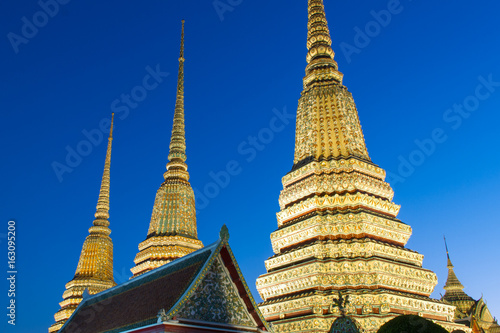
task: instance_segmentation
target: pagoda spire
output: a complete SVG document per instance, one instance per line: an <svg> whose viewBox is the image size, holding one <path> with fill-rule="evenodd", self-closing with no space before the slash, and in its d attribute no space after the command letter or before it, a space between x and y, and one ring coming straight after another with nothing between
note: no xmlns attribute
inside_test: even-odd
<svg viewBox="0 0 500 333"><path fill-rule="evenodd" d="M343 74L338 71L338 66L334 59L334 53L331 46L332 42L326 19L323 0L308 0L308 28L307 49L308 47L306 74L303 80L304 87L297 111L295 153L293 171L311 162L353 157L371 163L367 150L356 107L351 94L342 83Z"/></svg>
<svg viewBox="0 0 500 333"><path fill-rule="evenodd" d="M109 133L107 150L104 169L96 210L96 212L94 215L95 219L92 224L96 227L100 226L108 228L109 224L109 205L110 183L110 169L111 157L113 125L114 121L114 113L112 113L110 128L110 133Z"/></svg>
<svg viewBox="0 0 500 333"><path fill-rule="evenodd" d="M447 260L448 276L444 288L446 291L445 295L442 297L446 299L447 295L448 294L456 292L463 292L464 287L460 282L454 272L454 267L450 259L449 253L447 245L446 239L444 236L445 250L446 248Z"/></svg>
<svg viewBox="0 0 500 333"><path fill-rule="evenodd" d="M454 271L454 267L451 261L447 245L446 239L444 236L444 240L447 257L447 262L448 274L446 282L444 286L445 292L441 299L452 305L456 306L455 318L459 319L467 316L470 311L472 307L476 302L475 300L463 291L464 287L459 280L456 275Z"/></svg>
<svg viewBox="0 0 500 333"><path fill-rule="evenodd" d="M49 329L50 333L57 332L69 318L82 300L85 291L92 295L110 288L116 285L113 276L113 244L110 237L109 220L110 168L114 114L112 114L106 157L99 195L96 208L95 218L92 226L89 230L89 234L84 242L74 278L66 284L66 289L62 296L64 300L60 303L61 309L54 315L56 322Z"/></svg>
<svg viewBox="0 0 500 333"><path fill-rule="evenodd" d="M139 251L134 261L136 265L131 270L135 277L203 247L202 242L198 240L197 235L196 213L194 193L189 181L189 174L187 170L184 110L184 19L182 25L177 89L171 140L170 142L167 169L163 176L165 180L161 185L157 192L147 236L145 240L139 244Z"/></svg>
<svg viewBox="0 0 500 333"><path fill-rule="evenodd" d="M319 81L334 81L342 84L342 75L338 70L338 66L334 59L335 54L331 46L332 42L327 22L323 0L309 0L308 9L308 25L307 48L308 49L307 58L306 76L304 80L305 87L309 86L311 83Z"/></svg>
<svg viewBox="0 0 500 333"><path fill-rule="evenodd" d="M308 52L307 59L308 63L317 58L328 58L332 60L334 59L334 50L331 48L332 42L326 18L325 8L322 0L310 0L308 8L308 27L307 46Z"/></svg>
<svg viewBox="0 0 500 333"><path fill-rule="evenodd" d="M437 283L436 275L422 267L423 256L404 247L411 236L411 227L397 219L400 206L393 202L394 191L385 180L386 172L373 163L368 154L354 99L342 82L343 75L339 72L332 48L332 42L326 19L323 0L308 0L307 64L297 111L294 161L292 170L282 178L283 189L279 197L280 210L277 214L277 229L270 235L274 254L265 263L267 271L256 280L257 289L264 302L260 304L260 309L268 322L281 332L329 332L332 322L343 312L331 305L340 291L351 302L345 309L345 315L354 317L364 331L375 332L386 321L403 313L422 313L423 317L449 319L453 306L436 302L429 298Z"/></svg>
<svg viewBox="0 0 500 333"><path fill-rule="evenodd" d="M443 235L445 246L447 258L447 267L449 268L453 268L453 266L451 262L448 249L446 239L445 235L444 237Z"/></svg>
<svg viewBox="0 0 500 333"><path fill-rule="evenodd" d="M179 169L187 172L187 165L185 164L186 158L185 124L184 115L184 60L184 20L182 20L182 25L180 49L179 63L177 87L176 99L172 132L170 145L169 147L170 151L168 156L169 162L167 165L167 170ZM169 174L165 173L164 177L166 180Z"/></svg>

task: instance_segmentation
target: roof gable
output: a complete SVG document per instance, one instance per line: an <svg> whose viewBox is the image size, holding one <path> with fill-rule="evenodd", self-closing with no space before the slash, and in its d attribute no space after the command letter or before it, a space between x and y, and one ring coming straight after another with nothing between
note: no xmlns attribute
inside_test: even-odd
<svg viewBox="0 0 500 333"><path fill-rule="evenodd" d="M190 291L184 303L176 312L175 318L201 321L243 326L256 327L257 325L245 305L244 301L239 295L238 290L231 277L220 256L221 255L217 255L196 289Z"/></svg>
<svg viewBox="0 0 500 333"><path fill-rule="evenodd" d="M115 333L134 330L162 322L167 323L181 322L221 324L221 326L248 327L269 331L269 326L258 309L227 242L229 237L227 230L223 225L220 239L215 243L135 278L125 283L85 299L58 333Z"/></svg>
<svg viewBox="0 0 500 333"><path fill-rule="evenodd" d="M83 301L59 332L60 333L71 333L75 332L82 333L119 332L156 323L158 310L163 308L170 309L179 301L199 275L212 254L213 246L210 246L149 272L120 285L88 298Z"/></svg>

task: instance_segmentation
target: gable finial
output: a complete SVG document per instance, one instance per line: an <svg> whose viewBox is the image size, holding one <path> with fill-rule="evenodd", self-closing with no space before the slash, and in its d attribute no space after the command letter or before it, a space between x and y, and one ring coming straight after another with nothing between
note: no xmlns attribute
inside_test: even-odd
<svg viewBox="0 0 500 333"><path fill-rule="evenodd" d="M227 226L224 224L221 228L220 230L219 237L222 241L226 242L228 241L230 236L229 233Z"/></svg>

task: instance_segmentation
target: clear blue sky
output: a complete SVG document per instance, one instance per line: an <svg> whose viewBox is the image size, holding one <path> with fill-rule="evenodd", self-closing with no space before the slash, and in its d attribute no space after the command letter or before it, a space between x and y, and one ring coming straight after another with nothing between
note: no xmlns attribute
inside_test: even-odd
<svg viewBox="0 0 500 333"><path fill-rule="evenodd" d="M138 244L145 239L156 191L163 180L172 124L181 18L186 20L186 119L188 163L192 186L203 194L213 175L225 170L229 161L237 161L239 172L204 201L198 196L198 234L205 245L216 241L221 224L228 224L233 251L256 300L255 279L265 271L264 260L272 255L269 234L275 230L281 179L292 167L295 123L289 117L270 138L268 129L277 113L295 114L305 68L307 1L234 0L218 13L211 0L125 2L121 1L91 2L73 1L46 8L54 16L40 14L42 7L35 0L0 3L1 60L0 65L1 154L0 229L2 277L6 271L6 233L8 219L17 220L17 325L7 332L46 332L61 301L65 283L73 278L80 251L93 219L105 157L106 141L90 146L90 152L58 178L53 168L54 161L66 165L67 149L84 149L85 131L98 130L100 121L110 116L113 108L117 111L111 168L111 235L114 242L115 278L118 283L128 280ZM468 294L477 299L483 294L494 316L500 315L498 234L500 230L498 212L500 177L498 146L500 87L498 2L493 0L432 2L420 0L382 1L324 1L339 68L345 75L344 83L355 97L370 156L375 163L401 178L391 177L396 203L403 205L399 218L414 228L408 247L425 255L424 267L437 273L439 282L432 297L439 298L447 275L446 259L442 237L446 234L456 273ZM140 95L148 67L160 70L159 84L144 96ZM250 147L250 137L261 134L261 151ZM7 286L3 278L0 301L5 312ZM127 106L121 97L133 91L138 99ZM6 327L6 315L1 313L1 327ZM404 168L405 160L418 165ZM391 9L390 18L379 11Z"/></svg>

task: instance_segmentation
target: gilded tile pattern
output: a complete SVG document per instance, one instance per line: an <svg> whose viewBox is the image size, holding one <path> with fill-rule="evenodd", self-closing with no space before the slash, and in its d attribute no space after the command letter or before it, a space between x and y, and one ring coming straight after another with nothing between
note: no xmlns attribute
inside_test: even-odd
<svg viewBox="0 0 500 333"><path fill-rule="evenodd" d="M184 21L182 21L182 28L176 100L171 140L167 166L167 170L164 174L164 180L157 192L146 240L139 244L139 252L134 261L136 266L131 269L134 277L154 269L203 247L202 242L198 240L197 235L196 214L194 193L189 181L189 174L187 170L184 113Z"/></svg>
<svg viewBox="0 0 500 333"><path fill-rule="evenodd" d="M341 256L348 258L369 258L375 256L391 260L396 260L413 265L420 266L423 259L423 255L413 251L383 242L370 240L365 238L361 239L353 239L345 240L345 239L322 241L317 241L312 244L301 247L295 247L289 251L285 251L280 255L274 256L264 262L268 271L273 270L291 261L302 261L314 258L318 259L329 258L337 258Z"/></svg>
<svg viewBox="0 0 500 333"><path fill-rule="evenodd" d="M306 74L297 112L294 164L291 171L282 178L283 188L279 198L280 210L277 214L278 229L270 234L274 255L266 261L267 273L257 278L257 288L264 302L259 305L266 320L272 324L276 332L328 332L332 323L340 314L331 306L338 289L351 300L346 313L355 320L363 331L374 332L384 323L402 313L417 314L432 319L449 330L466 327L452 323L455 307L429 298L437 283L436 274L422 267L423 256L404 247L412 233L411 227L397 219L400 207L392 202L394 192L385 180L385 171L372 163L367 151L356 107L351 94L342 83L343 76L337 69L322 0L308 0L308 48Z"/></svg>
<svg viewBox="0 0 500 333"><path fill-rule="evenodd" d="M109 220L110 163L111 159L112 137L114 114L112 117L104 169L99 196L96 209L95 218L93 225L89 230L89 234L84 242L74 278L65 285L66 289L63 295L63 301L60 303L61 309L54 315L56 323L50 326L49 333L57 332L69 318L82 300L84 291L88 290L89 294L95 294L110 288L116 285L113 276L113 244L110 237Z"/></svg>

